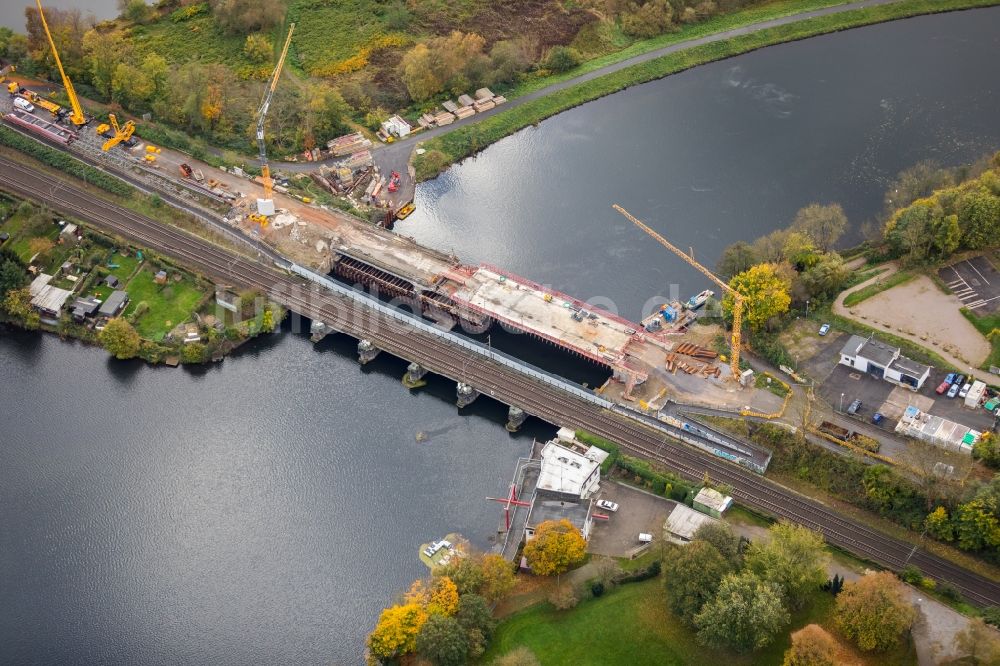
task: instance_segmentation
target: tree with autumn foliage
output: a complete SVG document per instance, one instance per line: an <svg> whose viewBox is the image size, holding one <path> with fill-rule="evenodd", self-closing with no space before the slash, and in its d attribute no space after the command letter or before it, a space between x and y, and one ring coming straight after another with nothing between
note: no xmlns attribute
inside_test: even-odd
<svg viewBox="0 0 1000 666"><path fill-rule="evenodd" d="M368 648L373 657L383 661L397 658L414 650L416 646L416 639L428 617L428 613L420 603L409 602L405 604L383 609L375 628L368 638Z"/></svg>
<svg viewBox="0 0 1000 666"><path fill-rule="evenodd" d="M776 263L761 263L753 266L747 270L734 276L729 284L731 288L743 296L744 303L743 312L743 321L753 330L760 330L772 318L787 311L791 302L790 291L791 281L779 271ZM733 315L734 297L728 293L723 297L722 306L728 317Z"/></svg>
<svg viewBox="0 0 1000 666"><path fill-rule="evenodd" d="M533 573L544 576L561 575L584 559L586 548L586 542L578 529L567 519L542 522L536 529L533 538L528 541L524 549L524 554Z"/></svg>
<svg viewBox="0 0 1000 666"><path fill-rule="evenodd" d="M784 655L783 666L835 666L837 662L838 643L827 631L817 624L810 624L791 634L791 645Z"/></svg>
<svg viewBox="0 0 1000 666"><path fill-rule="evenodd" d="M908 597L908 592L898 578L890 572L869 573L856 581L847 582L836 600L836 620L841 631L864 651L883 651L897 644L903 634L911 628L916 616L913 606Z"/></svg>

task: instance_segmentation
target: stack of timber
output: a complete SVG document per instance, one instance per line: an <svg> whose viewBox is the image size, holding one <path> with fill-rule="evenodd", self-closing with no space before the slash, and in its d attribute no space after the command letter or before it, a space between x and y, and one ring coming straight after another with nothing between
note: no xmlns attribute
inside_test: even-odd
<svg viewBox="0 0 1000 666"><path fill-rule="evenodd" d="M366 138L359 132L355 132L350 134L339 137L328 142L327 147L333 156L337 157L349 155L365 150L371 147L371 141Z"/></svg>
<svg viewBox="0 0 1000 666"><path fill-rule="evenodd" d="M678 345L675 351L678 353L702 360L708 361L716 359L719 353L710 349L704 348L694 344L685 342Z"/></svg>

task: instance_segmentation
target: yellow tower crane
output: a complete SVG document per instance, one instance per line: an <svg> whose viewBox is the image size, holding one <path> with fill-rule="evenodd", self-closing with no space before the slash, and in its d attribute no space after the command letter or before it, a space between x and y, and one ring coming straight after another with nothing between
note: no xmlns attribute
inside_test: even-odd
<svg viewBox="0 0 1000 666"><path fill-rule="evenodd" d="M62 79L72 110L68 117L73 124L77 126L85 125L89 120L84 115L78 98L72 83L65 71L63 67L57 50L46 21L40 0L36 0L41 21L52 50L53 55Z"/></svg>
<svg viewBox="0 0 1000 666"><path fill-rule="evenodd" d="M106 151L123 142L127 142L132 136L135 130L135 124L132 120L128 120L124 125L119 125L115 114L111 113L109 117L110 126L102 124L97 127L97 133L103 135L109 131L114 133L102 144L102 150Z"/></svg>
<svg viewBox="0 0 1000 666"><path fill-rule="evenodd" d="M612 207L659 243L705 275L733 298L733 324L731 340L731 346L730 365L733 377L738 381L741 373L740 368L741 329L744 300L743 296L737 292L692 257L675 246L651 228L633 216L619 205L615 204Z"/></svg>
<svg viewBox="0 0 1000 666"><path fill-rule="evenodd" d="M257 113L256 139L258 146L264 190L264 197L257 200L257 213L250 218L262 224L266 223L267 217L275 213L273 198L273 182L271 178L267 159L264 132L265 119L281 72L288 52L295 24L291 23L289 29L288 34L278 61L272 74L263 99Z"/></svg>

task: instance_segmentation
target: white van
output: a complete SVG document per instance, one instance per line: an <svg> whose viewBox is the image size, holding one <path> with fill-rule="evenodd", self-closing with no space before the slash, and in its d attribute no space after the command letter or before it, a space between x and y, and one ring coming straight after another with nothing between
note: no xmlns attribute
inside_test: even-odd
<svg viewBox="0 0 1000 666"><path fill-rule="evenodd" d="M646 533L639 533L638 539L640 543L651 543L653 539L652 534Z"/></svg>
<svg viewBox="0 0 1000 666"><path fill-rule="evenodd" d="M15 97L13 102L15 107L22 110L30 113L34 111L35 107L29 102L25 99L20 97Z"/></svg>

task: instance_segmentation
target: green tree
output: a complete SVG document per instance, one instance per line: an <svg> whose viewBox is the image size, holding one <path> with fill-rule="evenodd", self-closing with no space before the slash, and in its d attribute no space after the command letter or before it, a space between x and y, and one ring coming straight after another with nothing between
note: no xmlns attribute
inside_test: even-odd
<svg viewBox="0 0 1000 666"><path fill-rule="evenodd" d="M939 257L946 257L956 250L960 245L962 235L957 215L954 214L946 216L939 221L934 232L934 238L933 245Z"/></svg>
<svg viewBox="0 0 1000 666"><path fill-rule="evenodd" d="M570 70L578 66L582 62L582 57L578 51L571 47L558 45L551 48L543 61L542 65L545 69L558 73Z"/></svg>
<svg viewBox="0 0 1000 666"><path fill-rule="evenodd" d="M817 254L815 263L801 274L800 280L810 298L831 298L842 289L851 272L847 267L841 256L834 252Z"/></svg>
<svg viewBox="0 0 1000 666"><path fill-rule="evenodd" d="M112 94L112 87L115 70L118 64L131 58L130 45L121 31L116 30L102 31L91 29L84 34L83 41L83 46L90 82L105 98L110 98Z"/></svg>
<svg viewBox="0 0 1000 666"><path fill-rule="evenodd" d="M749 549L745 557L746 567L761 579L776 583L782 591L786 603L793 608L799 608L809 597L809 593L820 588L827 579L826 566L828 559L822 535L806 527L782 521L769 528L770 540L765 543L755 543Z"/></svg>
<svg viewBox="0 0 1000 666"><path fill-rule="evenodd" d="M993 469L1000 468L1000 440L994 432L984 432L973 446L972 452L974 457Z"/></svg>
<svg viewBox="0 0 1000 666"><path fill-rule="evenodd" d="M958 203L958 220L964 231L964 245L971 249L980 249L991 246L996 243L996 239L1000 230L1000 197L993 194L985 188L977 188L961 196Z"/></svg>
<svg viewBox="0 0 1000 666"><path fill-rule="evenodd" d="M817 624L810 624L791 634L791 645L784 655L783 666L836 666L837 644L835 639L825 630Z"/></svg>
<svg viewBox="0 0 1000 666"><path fill-rule="evenodd" d="M927 259L935 239L934 233L944 216L943 210L933 198L926 198L915 201L908 207L898 210L887 223L884 230L885 240L896 255L905 255L907 260L912 263L918 263Z"/></svg>
<svg viewBox="0 0 1000 666"><path fill-rule="evenodd" d="M864 651L882 651L896 645L902 635L909 630L915 619L915 612L904 587L897 577L890 572L868 573L859 580L846 583L836 602L836 622L841 631Z"/></svg>
<svg viewBox="0 0 1000 666"><path fill-rule="evenodd" d="M958 506L955 511L953 522L959 547L965 550L983 550L987 548L1000 546L1000 523L997 516L997 501L995 496L989 495L980 495Z"/></svg>
<svg viewBox="0 0 1000 666"><path fill-rule="evenodd" d="M260 32L247 35L243 49L244 54L251 62L258 63L265 63L271 60L274 52L272 43L268 37Z"/></svg>
<svg viewBox="0 0 1000 666"><path fill-rule="evenodd" d="M486 600L482 596L474 594L467 594L460 597L458 611L455 617L467 635L469 650L469 656L474 659L480 657L485 650L492 635L496 624Z"/></svg>
<svg viewBox="0 0 1000 666"><path fill-rule="evenodd" d="M740 537L734 533L728 523L717 521L703 523L693 534L693 540L709 542L734 570L739 568L741 564Z"/></svg>
<svg viewBox="0 0 1000 666"><path fill-rule="evenodd" d="M514 587L516 582L513 568L510 563L498 554L487 554L482 557L480 564L483 580L480 593L488 602L495 603L507 596Z"/></svg>
<svg viewBox="0 0 1000 666"><path fill-rule="evenodd" d="M4 298L8 292L14 289L18 289L27 283L27 268L24 263L15 252L6 247L0 247L0 299Z"/></svg>
<svg viewBox="0 0 1000 666"><path fill-rule="evenodd" d="M434 571L434 576L443 575L448 576L455 584L460 595L480 594L484 585L484 578L482 562L481 558L465 557L451 559L449 564Z"/></svg>
<svg viewBox="0 0 1000 666"><path fill-rule="evenodd" d="M789 292L790 284L788 280L780 275L776 264L758 264L735 276L730 282L730 287L742 295L744 300L743 321L753 330L759 330L772 318L787 311L791 301ZM723 297L722 305L725 312L731 316L733 308L733 297L728 293Z"/></svg>
<svg viewBox="0 0 1000 666"><path fill-rule="evenodd" d="M522 72L526 71L531 65L532 60L531 47L525 38L497 41L490 50L491 78L491 84L504 84L514 82Z"/></svg>
<svg viewBox="0 0 1000 666"><path fill-rule="evenodd" d="M791 226L791 230L802 233L809 237L821 251L830 251L847 229L848 221L842 207L838 204L821 205L817 203L813 203L799 210Z"/></svg>
<svg viewBox="0 0 1000 666"><path fill-rule="evenodd" d="M567 519L561 520L547 520L535 529L535 534L524 548L524 554L532 571L540 576L556 576L566 573L572 567L582 562L587 550L587 543L578 529Z"/></svg>
<svg viewBox="0 0 1000 666"><path fill-rule="evenodd" d="M411 98L418 102L426 100L439 92L443 89L443 83L435 73L435 55L425 43L419 43L405 53L400 63L401 73L401 78Z"/></svg>
<svg viewBox="0 0 1000 666"><path fill-rule="evenodd" d="M702 608L713 597L723 578L733 570L730 563L709 541L697 539L684 546L672 548L664 559L662 565L667 603L672 611L684 621L691 623Z"/></svg>
<svg viewBox="0 0 1000 666"><path fill-rule="evenodd" d="M198 342L192 342L184 345L182 349L181 357L183 362L190 364L200 363L204 361L206 346Z"/></svg>
<svg viewBox="0 0 1000 666"><path fill-rule="evenodd" d="M141 340L139 335L129 322L120 317L109 321L99 333L99 340L106 350L118 359L127 359L134 358L139 352Z"/></svg>
<svg viewBox="0 0 1000 666"><path fill-rule="evenodd" d="M722 581L714 597L706 603L695 617L694 623L698 628L698 640L704 644L714 647L729 647L739 651L747 651L761 648L771 643L779 631L789 620L789 616L781 601L781 591L774 583L762 581L749 571L737 574L729 574Z"/></svg>
<svg viewBox="0 0 1000 666"><path fill-rule="evenodd" d="M423 624L415 639L416 651L436 666L461 666L467 663L467 657L469 649L467 632L454 617L448 617L432 613Z"/></svg>
<svg viewBox="0 0 1000 666"><path fill-rule="evenodd" d="M752 246L743 240L732 243L725 248L717 265L716 273L724 280L730 280L736 275L747 270L760 261Z"/></svg>

